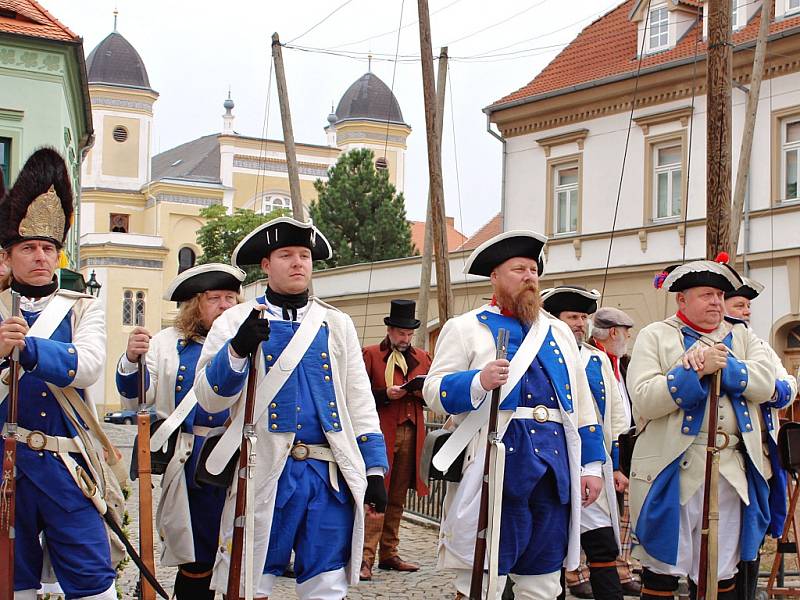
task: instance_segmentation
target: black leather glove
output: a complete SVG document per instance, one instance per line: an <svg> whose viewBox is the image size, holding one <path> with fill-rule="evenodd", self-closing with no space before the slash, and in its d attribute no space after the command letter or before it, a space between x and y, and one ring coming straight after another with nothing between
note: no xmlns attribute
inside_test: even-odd
<svg viewBox="0 0 800 600"><path fill-rule="evenodd" d="M269 339L269 320L260 318L260 310L253 309L230 342L231 347L238 356L244 358L255 352L259 344Z"/></svg>
<svg viewBox="0 0 800 600"><path fill-rule="evenodd" d="M365 494L364 503L374 508L377 513L385 513L388 500L386 489L384 483L384 477L380 475L367 475L367 489Z"/></svg>

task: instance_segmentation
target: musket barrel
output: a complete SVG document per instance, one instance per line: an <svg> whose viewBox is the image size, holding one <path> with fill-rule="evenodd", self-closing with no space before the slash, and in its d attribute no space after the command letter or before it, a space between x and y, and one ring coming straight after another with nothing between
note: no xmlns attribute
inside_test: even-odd
<svg viewBox="0 0 800 600"><path fill-rule="evenodd" d="M140 355L138 359L138 402L137 421L138 443L136 448L138 465L139 499L139 530L140 556L144 564L151 572L155 572L153 533L152 487L150 445L150 414L147 406L146 393L147 389L146 370L147 369L145 355ZM144 576L140 575L141 600L155 600L155 590Z"/></svg>

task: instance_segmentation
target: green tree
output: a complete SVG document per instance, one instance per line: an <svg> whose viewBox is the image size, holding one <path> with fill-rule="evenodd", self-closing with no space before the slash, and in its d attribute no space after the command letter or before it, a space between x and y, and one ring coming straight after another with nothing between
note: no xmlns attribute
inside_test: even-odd
<svg viewBox="0 0 800 600"><path fill-rule="evenodd" d="M315 225L320 229L331 243L334 256L324 264L331 267L410 256L415 254L411 239L411 228L406 216L403 194L397 194L395 187L389 181L387 170L376 170L374 166L374 153L368 149L356 149L342 155L334 166L329 169L327 183L318 179L314 185L318 193L318 200L311 204L310 213Z"/></svg>
<svg viewBox="0 0 800 600"><path fill-rule="evenodd" d="M235 209L233 214L228 214L224 206L218 204L203 208L200 212L200 216L206 219L206 223L198 230L197 243L203 248L203 254L198 258L197 263L202 264L215 262L229 264L231 259L232 252L245 236L262 224L270 220L288 214L285 209L276 210L266 214L258 214L251 210L245 209ZM245 269L247 277L244 283L250 283L263 277L260 267L256 266Z"/></svg>

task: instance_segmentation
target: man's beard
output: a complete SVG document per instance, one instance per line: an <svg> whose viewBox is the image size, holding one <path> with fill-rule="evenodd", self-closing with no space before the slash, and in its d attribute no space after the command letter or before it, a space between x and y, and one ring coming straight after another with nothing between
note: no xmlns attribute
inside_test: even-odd
<svg viewBox="0 0 800 600"><path fill-rule="evenodd" d="M511 311L523 324L530 326L538 319L539 312L541 305L541 298L537 284L528 284L513 295L506 293L505 290L497 290L496 295L498 304L504 308Z"/></svg>

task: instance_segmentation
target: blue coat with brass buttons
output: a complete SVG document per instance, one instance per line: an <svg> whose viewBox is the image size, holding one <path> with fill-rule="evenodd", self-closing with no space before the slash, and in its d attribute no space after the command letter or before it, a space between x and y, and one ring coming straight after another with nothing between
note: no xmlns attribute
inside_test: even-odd
<svg viewBox="0 0 800 600"><path fill-rule="evenodd" d="M294 442L321 443L329 445L336 461L340 489L347 489L353 498L354 520L351 541L351 556L346 571L351 584L357 583L363 545L364 499L367 469L388 470L385 446L356 330L349 316L313 297L306 307L298 311L300 322L313 302L325 311L323 321L311 345L301 359L302 373L293 372L276 396L268 400L269 404L257 424L255 491L255 540L254 557L257 573L265 563L276 499L284 492L278 484ZM244 408L247 372L234 369L230 360L229 342L256 304L266 302L262 297L231 308L217 319L208 335L198 366L194 389L203 408L212 412L230 408L233 417ZM281 355L299 325L271 315L271 337L262 347L264 369L259 375L259 381L269 369L281 368ZM220 534L220 540L211 588L221 591L226 589L235 495L232 491L226 501Z"/></svg>

